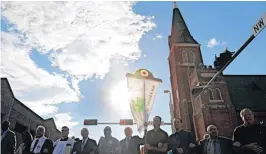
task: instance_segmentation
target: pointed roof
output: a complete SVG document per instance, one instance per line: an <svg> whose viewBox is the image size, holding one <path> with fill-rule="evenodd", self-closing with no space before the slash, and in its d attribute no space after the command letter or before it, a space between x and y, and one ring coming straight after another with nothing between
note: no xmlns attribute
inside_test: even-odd
<svg viewBox="0 0 266 154"><path fill-rule="evenodd" d="M184 43L199 44L192 36L190 33L188 28L180 11L176 4L176 2L174 2L173 16L172 21L172 27L171 42L174 43Z"/></svg>
<svg viewBox="0 0 266 154"><path fill-rule="evenodd" d="M175 0L174 3L174 9L177 8L177 5Z"/></svg>

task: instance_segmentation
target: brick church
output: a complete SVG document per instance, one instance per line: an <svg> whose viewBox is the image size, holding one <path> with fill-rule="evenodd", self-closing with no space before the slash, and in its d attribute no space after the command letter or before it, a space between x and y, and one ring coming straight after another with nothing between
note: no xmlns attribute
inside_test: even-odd
<svg viewBox="0 0 266 154"><path fill-rule="evenodd" d="M195 97L191 94L192 89L198 86L206 85L211 78L218 72L216 67L204 65L201 52L200 45L192 36L183 18L179 9L175 6L173 11L171 35L169 37L169 46L170 50L168 59L169 63L171 84L174 108L174 117L179 117L183 119L184 129L194 132L197 139L201 139L206 132L206 127L212 123L218 127L220 135L226 136L231 138L234 128L242 122L239 115L241 109L246 108L252 109L255 113L256 118L258 122L266 122L266 75L226 75L224 74L220 76L212 83L210 87L201 94ZM228 49L223 53L228 53ZM218 58L215 56L214 60Z"/></svg>

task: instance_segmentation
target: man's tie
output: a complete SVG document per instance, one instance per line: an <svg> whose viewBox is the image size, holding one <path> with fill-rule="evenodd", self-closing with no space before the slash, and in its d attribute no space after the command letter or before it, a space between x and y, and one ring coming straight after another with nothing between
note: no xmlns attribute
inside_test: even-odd
<svg viewBox="0 0 266 154"><path fill-rule="evenodd" d="M83 151L85 143L85 139L83 139L82 142L81 151Z"/></svg>
<svg viewBox="0 0 266 154"><path fill-rule="evenodd" d="M210 141L210 153L208 154L215 154L215 141Z"/></svg>
<svg viewBox="0 0 266 154"><path fill-rule="evenodd" d="M126 140L126 149L128 150L129 141L129 137L127 137Z"/></svg>
<svg viewBox="0 0 266 154"><path fill-rule="evenodd" d="M39 141L39 139L37 139L33 147L33 151L32 151L33 153Z"/></svg>

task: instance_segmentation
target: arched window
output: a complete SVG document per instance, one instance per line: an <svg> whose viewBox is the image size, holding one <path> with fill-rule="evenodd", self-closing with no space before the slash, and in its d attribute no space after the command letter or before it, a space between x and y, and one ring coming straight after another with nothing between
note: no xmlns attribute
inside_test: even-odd
<svg viewBox="0 0 266 154"><path fill-rule="evenodd" d="M215 94L217 98L217 100L222 100L222 97L221 92L219 88L216 88L215 90Z"/></svg>
<svg viewBox="0 0 266 154"><path fill-rule="evenodd" d="M188 58L189 62L190 63L194 63L195 59L195 54L191 51L189 51L189 60Z"/></svg>
<svg viewBox="0 0 266 154"><path fill-rule="evenodd" d="M214 100L213 93L211 89L208 89L209 100Z"/></svg>
<svg viewBox="0 0 266 154"><path fill-rule="evenodd" d="M186 51L183 51L182 53L183 63L188 63L188 55Z"/></svg>

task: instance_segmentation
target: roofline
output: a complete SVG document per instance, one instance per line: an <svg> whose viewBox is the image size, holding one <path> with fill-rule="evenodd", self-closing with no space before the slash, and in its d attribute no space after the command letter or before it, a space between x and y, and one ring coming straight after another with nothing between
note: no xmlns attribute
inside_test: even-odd
<svg viewBox="0 0 266 154"><path fill-rule="evenodd" d="M52 117L44 120L45 121L52 120L55 126L57 131L61 133L58 129L56 124L55 123L54 118Z"/></svg>
<svg viewBox="0 0 266 154"><path fill-rule="evenodd" d="M6 80L7 82L8 87L11 92L13 98L14 97L15 99L13 91L11 87L7 78L2 78L1 76L1 83L2 81L2 80Z"/></svg>
<svg viewBox="0 0 266 154"><path fill-rule="evenodd" d="M20 101L15 97L11 87L7 78L1 78L1 83L2 81L2 80L6 80L7 82L8 87L12 94L12 96L15 100L16 101L18 102L27 109L32 112L38 117L42 120L44 120L42 117L28 107Z"/></svg>

